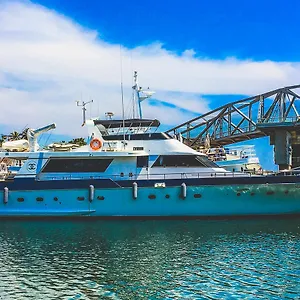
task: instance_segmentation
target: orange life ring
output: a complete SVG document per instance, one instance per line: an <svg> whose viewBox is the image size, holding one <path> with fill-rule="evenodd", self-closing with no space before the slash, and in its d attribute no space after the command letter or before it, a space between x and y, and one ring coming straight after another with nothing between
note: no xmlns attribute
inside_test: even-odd
<svg viewBox="0 0 300 300"><path fill-rule="evenodd" d="M93 138L90 143L90 146L92 150L99 150L102 146L102 142L101 140L97 138Z"/></svg>

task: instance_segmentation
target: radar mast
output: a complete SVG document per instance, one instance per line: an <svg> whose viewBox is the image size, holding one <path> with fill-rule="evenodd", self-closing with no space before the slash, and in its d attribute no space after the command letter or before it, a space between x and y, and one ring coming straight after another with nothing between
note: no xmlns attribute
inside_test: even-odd
<svg viewBox="0 0 300 300"><path fill-rule="evenodd" d="M141 106L141 102L149 98L155 93L154 91L150 91L149 88L149 86L147 90L145 90L141 87L138 84L138 76L137 71L134 71L134 76L133 74L134 80L134 84L132 88L133 90L133 118L135 118L135 106L137 102L138 110L138 114L139 112L138 118L141 119L143 118Z"/></svg>

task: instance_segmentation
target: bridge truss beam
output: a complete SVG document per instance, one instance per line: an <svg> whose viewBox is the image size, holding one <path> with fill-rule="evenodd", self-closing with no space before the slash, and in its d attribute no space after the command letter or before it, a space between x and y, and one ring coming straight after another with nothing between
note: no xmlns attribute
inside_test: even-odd
<svg viewBox="0 0 300 300"><path fill-rule="evenodd" d="M250 139L266 136L271 134L269 128L283 126L291 126L298 129L298 124L300 130L300 97L296 90L300 88L300 84L281 88L248 98L229 103L188 121L166 131L171 134L180 134L184 139L185 143L196 148L204 145L208 136L212 146L216 146L225 145Z"/></svg>

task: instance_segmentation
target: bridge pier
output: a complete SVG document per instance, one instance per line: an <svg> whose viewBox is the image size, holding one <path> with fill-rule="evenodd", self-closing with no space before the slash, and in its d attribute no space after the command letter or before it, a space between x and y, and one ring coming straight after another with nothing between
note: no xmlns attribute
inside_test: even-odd
<svg viewBox="0 0 300 300"><path fill-rule="evenodd" d="M292 140L292 166L293 168L300 167L300 136L299 131L293 131L291 132Z"/></svg>
<svg viewBox="0 0 300 300"><path fill-rule="evenodd" d="M274 147L274 158L275 164L279 165L279 170L284 170L288 169L288 170L292 168L292 152L291 135L289 131L285 130L280 130L276 129L270 136L270 144L275 146Z"/></svg>

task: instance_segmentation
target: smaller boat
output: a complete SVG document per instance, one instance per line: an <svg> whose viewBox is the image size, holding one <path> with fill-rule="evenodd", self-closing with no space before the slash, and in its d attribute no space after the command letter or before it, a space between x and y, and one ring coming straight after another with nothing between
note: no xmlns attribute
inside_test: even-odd
<svg viewBox="0 0 300 300"><path fill-rule="evenodd" d="M235 172L248 172L253 174L262 172L262 168L260 164L259 159L256 154L254 145L241 145L243 146L222 147L212 148L208 149L206 153L208 156L208 158L216 163L221 167L228 171Z"/></svg>
<svg viewBox="0 0 300 300"><path fill-rule="evenodd" d="M57 142L58 143L53 143L47 146L46 148L47 150L56 151L70 151L76 149L80 147L79 145L73 143Z"/></svg>
<svg viewBox="0 0 300 300"><path fill-rule="evenodd" d="M20 152L26 151L29 151L29 144L28 140L22 139L18 140L16 140L3 142L2 146L2 150L3 149L7 151Z"/></svg>

